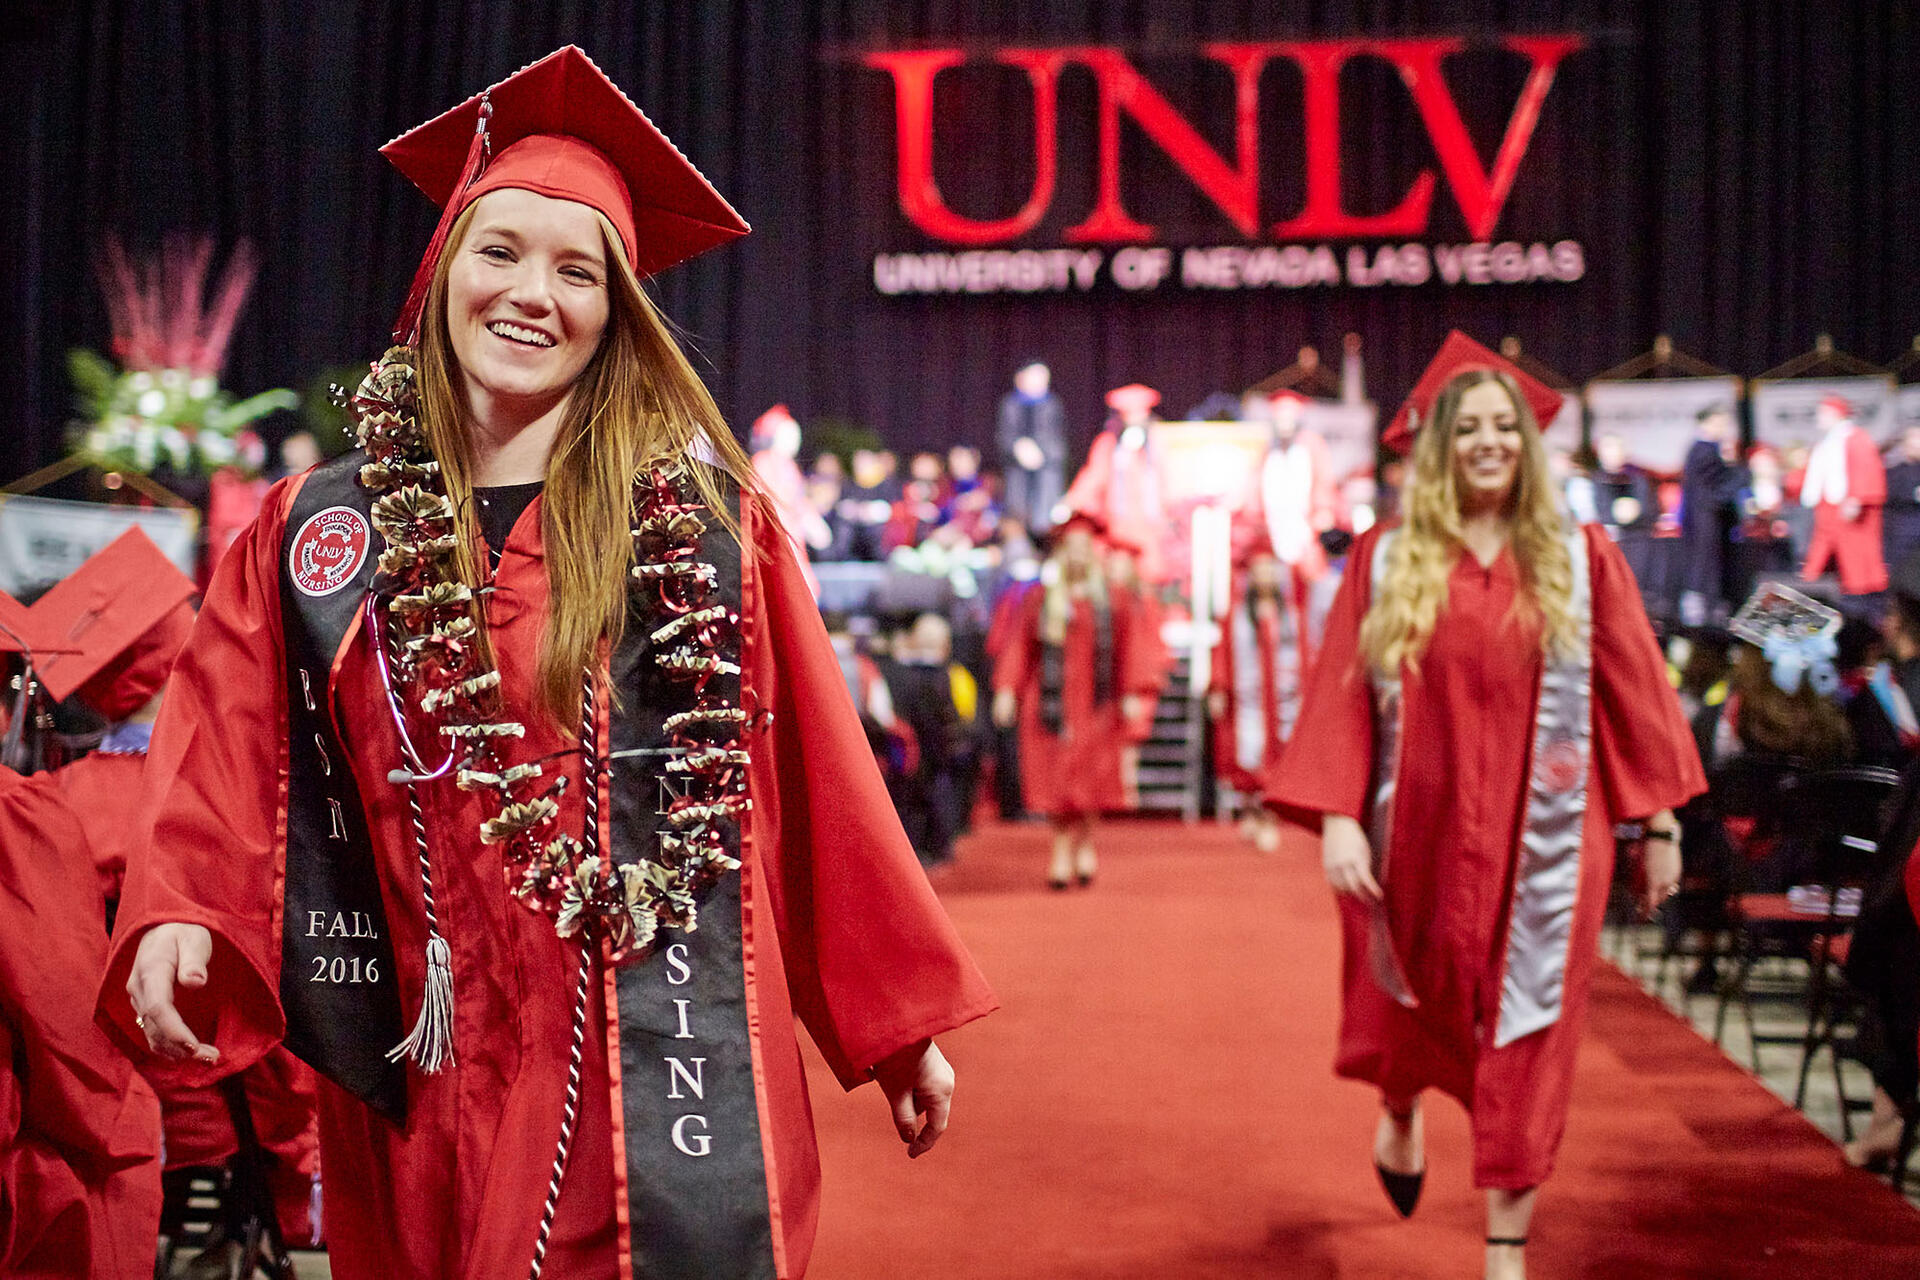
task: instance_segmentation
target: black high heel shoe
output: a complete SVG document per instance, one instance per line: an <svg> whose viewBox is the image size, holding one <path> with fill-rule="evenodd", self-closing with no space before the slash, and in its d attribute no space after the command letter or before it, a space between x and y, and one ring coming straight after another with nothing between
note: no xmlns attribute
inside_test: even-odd
<svg viewBox="0 0 1920 1280"><path fill-rule="evenodd" d="M1409 1174L1391 1171L1376 1160L1374 1167L1385 1192L1399 1215L1404 1219L1410 1217L1416 1208L1424 1186L1425 1171Z"/></svg>
<svg viewBox="0 0 1920 1280"><path fill-rule="evenodd" d="M1425 1168L1415 1173L1404 1173L1390 1170L1376 1158L1374 1164L1377 1175L1391 1203L1403 1219L1409 1218L1416 1208L1424 1186ZM1389 1109L1386 1114L1399 1126L1411 1126L1417 1115L1417 1110L1398 1115ZM1424 1167L1424 1143L1422 1143L1422 1163Z"/></svg>

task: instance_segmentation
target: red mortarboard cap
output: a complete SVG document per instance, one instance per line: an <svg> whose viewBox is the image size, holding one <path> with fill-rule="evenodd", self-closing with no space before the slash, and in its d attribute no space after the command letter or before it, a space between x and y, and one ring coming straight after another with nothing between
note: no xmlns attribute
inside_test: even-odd
<svg viewBox="0 0 1920 1280"><path fill-rule="evenodd" d="M0 591L0 653L22 652L34 647L30 610L5 591Z"/></svg>
<svg viewBox="0 0 1920 1280"><path fill-rule="evenodd" d="M1109 391L1105 398L1106 405L1115 411L1124 413L1131 409L1143 411L1156 407L1161 401L1161 394L1156 390L1143 384L1135 383L1125 385Z"/></svg>
<svg viewBox="0 0 1920 1280"><path fill-rule="evenodd" d="M1075 509L1048 531L1046 540L1049 548L1057 547L1068 533L1077 528L1085 529L1097 540L1105 540L1108 533L1106 522L1096 514L1085 510Z"/></svg>
<svg viewBox="0 0 1920 1280"><path fill-rule="evenodd" d="M750 432L752 438L770 437L774 429L782 423L795 420L788 406L783 403L777 403L769 408L753 421Z"/></svg>
<svg viewBox="0 0 1920 1280"><path fill-rule="evenodd" d="M569 45L531 64L452 109L388 142L380 152L452 218L485 192L509 186L584 203L604 214L620 232L636 275L647 277L749 232L748 224L617 86L576 46ZM493 160L460 191L484 98L491 104L487 125Z"/></svg>
<svg viewBox="0 0 1920 1280"><path fill-rule="evenodd" d="M147 701L160 688L192 624L193 582L178 570L141 530L132 527L47 592L31 610L37 665L40 680L54 699L64 700L78 691L87 703L111 719L122 719Z"/></svg>
<svg viewBox="0 0 1920 1280"><path fill-rule="evenodd" d="M1398 452L1406 453L1412 437L1411 418L1416 411L1422 424L1429 418L1439 393L1454 376L1470 370L1491 369L1512 376L1542 429L1559 414L1565 400L1562 394L1502 356L1454 329L1448 337L1382 435L1382 443Z"/></svg>
<svg viewBox="0 0 1920 1280"><path fill-rule="evenodd" d="M1292 401L1304 406L1309 403L1309 397L1293 388L1280 388L1269 395L1268 399L1270 404L1277 404L1283 401Z"/></svg>
<svg viewBox="0 0 1920 1280"><path fill-rule="evenodd" d="M1819 408L1828 410L1835 413L1845 419L1852 419L1855 411L1850 401L1837 394L1828 394L1819 401Z"/></svg>

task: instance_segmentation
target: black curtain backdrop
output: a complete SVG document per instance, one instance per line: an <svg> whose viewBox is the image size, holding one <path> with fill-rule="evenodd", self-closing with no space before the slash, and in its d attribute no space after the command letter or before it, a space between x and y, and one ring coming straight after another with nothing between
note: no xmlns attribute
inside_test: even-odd
<svg viewBox="0 0 1920 1280"><path fill-rule="evenodd" d="M1657 332L1719 365L1750 375L1804 350L1825 330L1843 350L1887 361L1920 329L1920 251L1909 211L1920 207L1920 23L1902 3L1323 0L1286 6L1231 0L1160 4L1058 0L587 3L583 0L251 0L31 0L0 34L0 136L16 169L0 196L9 233L0 283L14 339L0 368L0 401L12 429L0 480L58 458L71 411L64 352L108 338L92 265L104 231L150 247L171 229L255 240L264 264L224 379L237 392L304 383L321 368L377 355L435 214L375 153L381 142L566 41L583 45L753 222L754 235L655 282L736 428L778 399L807 420L831 415L872 426L899 448L991 439L992 410L1018 357L1048 358L1082 445L1098 426L1102 390L1135 379L1159 386L1176 412L1218 389L1239 390L1288 363L1304 342L1336 359L1344 332L1363 337L1370 393L1390 411L1448 328L1523 339L1527 351L1578 380L1646 349ZM1581 241L1588 271L1578 283L1198 292L888 298L872 287L875 253L940 248L907 223L894 202L893 86L887 74L858 64L861 52L917 46L1117 45L1223 156L1233 156L1232 83L1197 47L1211 40L1560 32L1590 41L1563 64L1494 239ZM1025 200L1033 169L1030 96L1022 74L978 61L939 80L938 177L952 205L972 217L1007 217ZM1360 214L1388 209L1436 158L1407 92L1385 63L1355 62L1341 77L1346 207ZM1126 204L1174 245L1236 243L1237 233L1130 122L1122 129ZM1279 61L1262 78L1262 223L1297 213L1303 194L1301 74ZM1052 248L1093 203L1094 81L1084 69L1060 81L1060 188L1048 219L1019 245ZM1526 70L1523 60L1483 48L1448 63L1448 78L1483 161L1495 151ZM1443 179L1426 242L1471 240Z"/></svg>

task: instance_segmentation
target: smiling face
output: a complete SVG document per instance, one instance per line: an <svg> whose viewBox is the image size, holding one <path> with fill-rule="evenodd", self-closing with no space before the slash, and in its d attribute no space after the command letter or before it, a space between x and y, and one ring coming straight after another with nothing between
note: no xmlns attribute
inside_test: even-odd
<svg viewBox="0 0 1920 1280"><path fill-rule="evenodd" d="M1453 455L1457 490L1463 510L1504 507L1513 493L1524 446L1518 412L1508 391L1499 382L1487 381L1470 386L1463 394L1453 423Z"/></svg>
<svg viewBox="0 0 1920 1280"><path fill-rule="evenodd" d="M542 412L563 400L597 351L609 320L608 264L599 215L588 206L515 188L492 191L475 203L471 225L447 272L447 323L469 407L484 418L497 409Z"/></svg>

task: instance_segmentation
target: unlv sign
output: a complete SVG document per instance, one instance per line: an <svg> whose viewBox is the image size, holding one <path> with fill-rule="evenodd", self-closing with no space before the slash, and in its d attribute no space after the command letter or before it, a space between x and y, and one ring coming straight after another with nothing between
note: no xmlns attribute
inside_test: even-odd
<svg viewBox="0 0 1920 1280"><path fill-rule="evenodd" d="M1183 173L1243 238L1287 241L1409 238L1427 235L1439 180L1443 177L1473 236L1484 243L1492 238L1561 62L1586 43L1577 35L1504 36L1498 46L1527 60L1529 70L1491 164L1482 161L1445 79L1443 62L1468 46L1462 38L1379 38L1204 44L1199 52L1232 75L1236 107L1231 159L1218 153L1116 47L1000 48L989 61L1023 71L1031 87L1034 175L1026 202L1008 218L977 219L955 211L938 186L934 170L934 83L942 72L966 64L968 55L957 49L876 52L861 61L891 75L895 94L898 203L907 219L934 239L958 246L999 246L1036 229L1053 205L1059 169L1058 86L1063 73L1076 66L1092 74L1097 91L1096 198L1086 217L1063 232L1068 244L1136 244L1155 241L1157 229L1128 212L1122 190L1120 134L1122 117L1131 120ZM1339 76L1356 59L1383 59L1399 72L1439 160L1439 172L1423 169L1390 211L1353 214L1343 206ZM1293 63L1304 80L1301 132L1305 162L1304 202L1297 215L1268 223L1259 208L1261 146L1259 132L1261 74L1277 59Z"/></svg>

